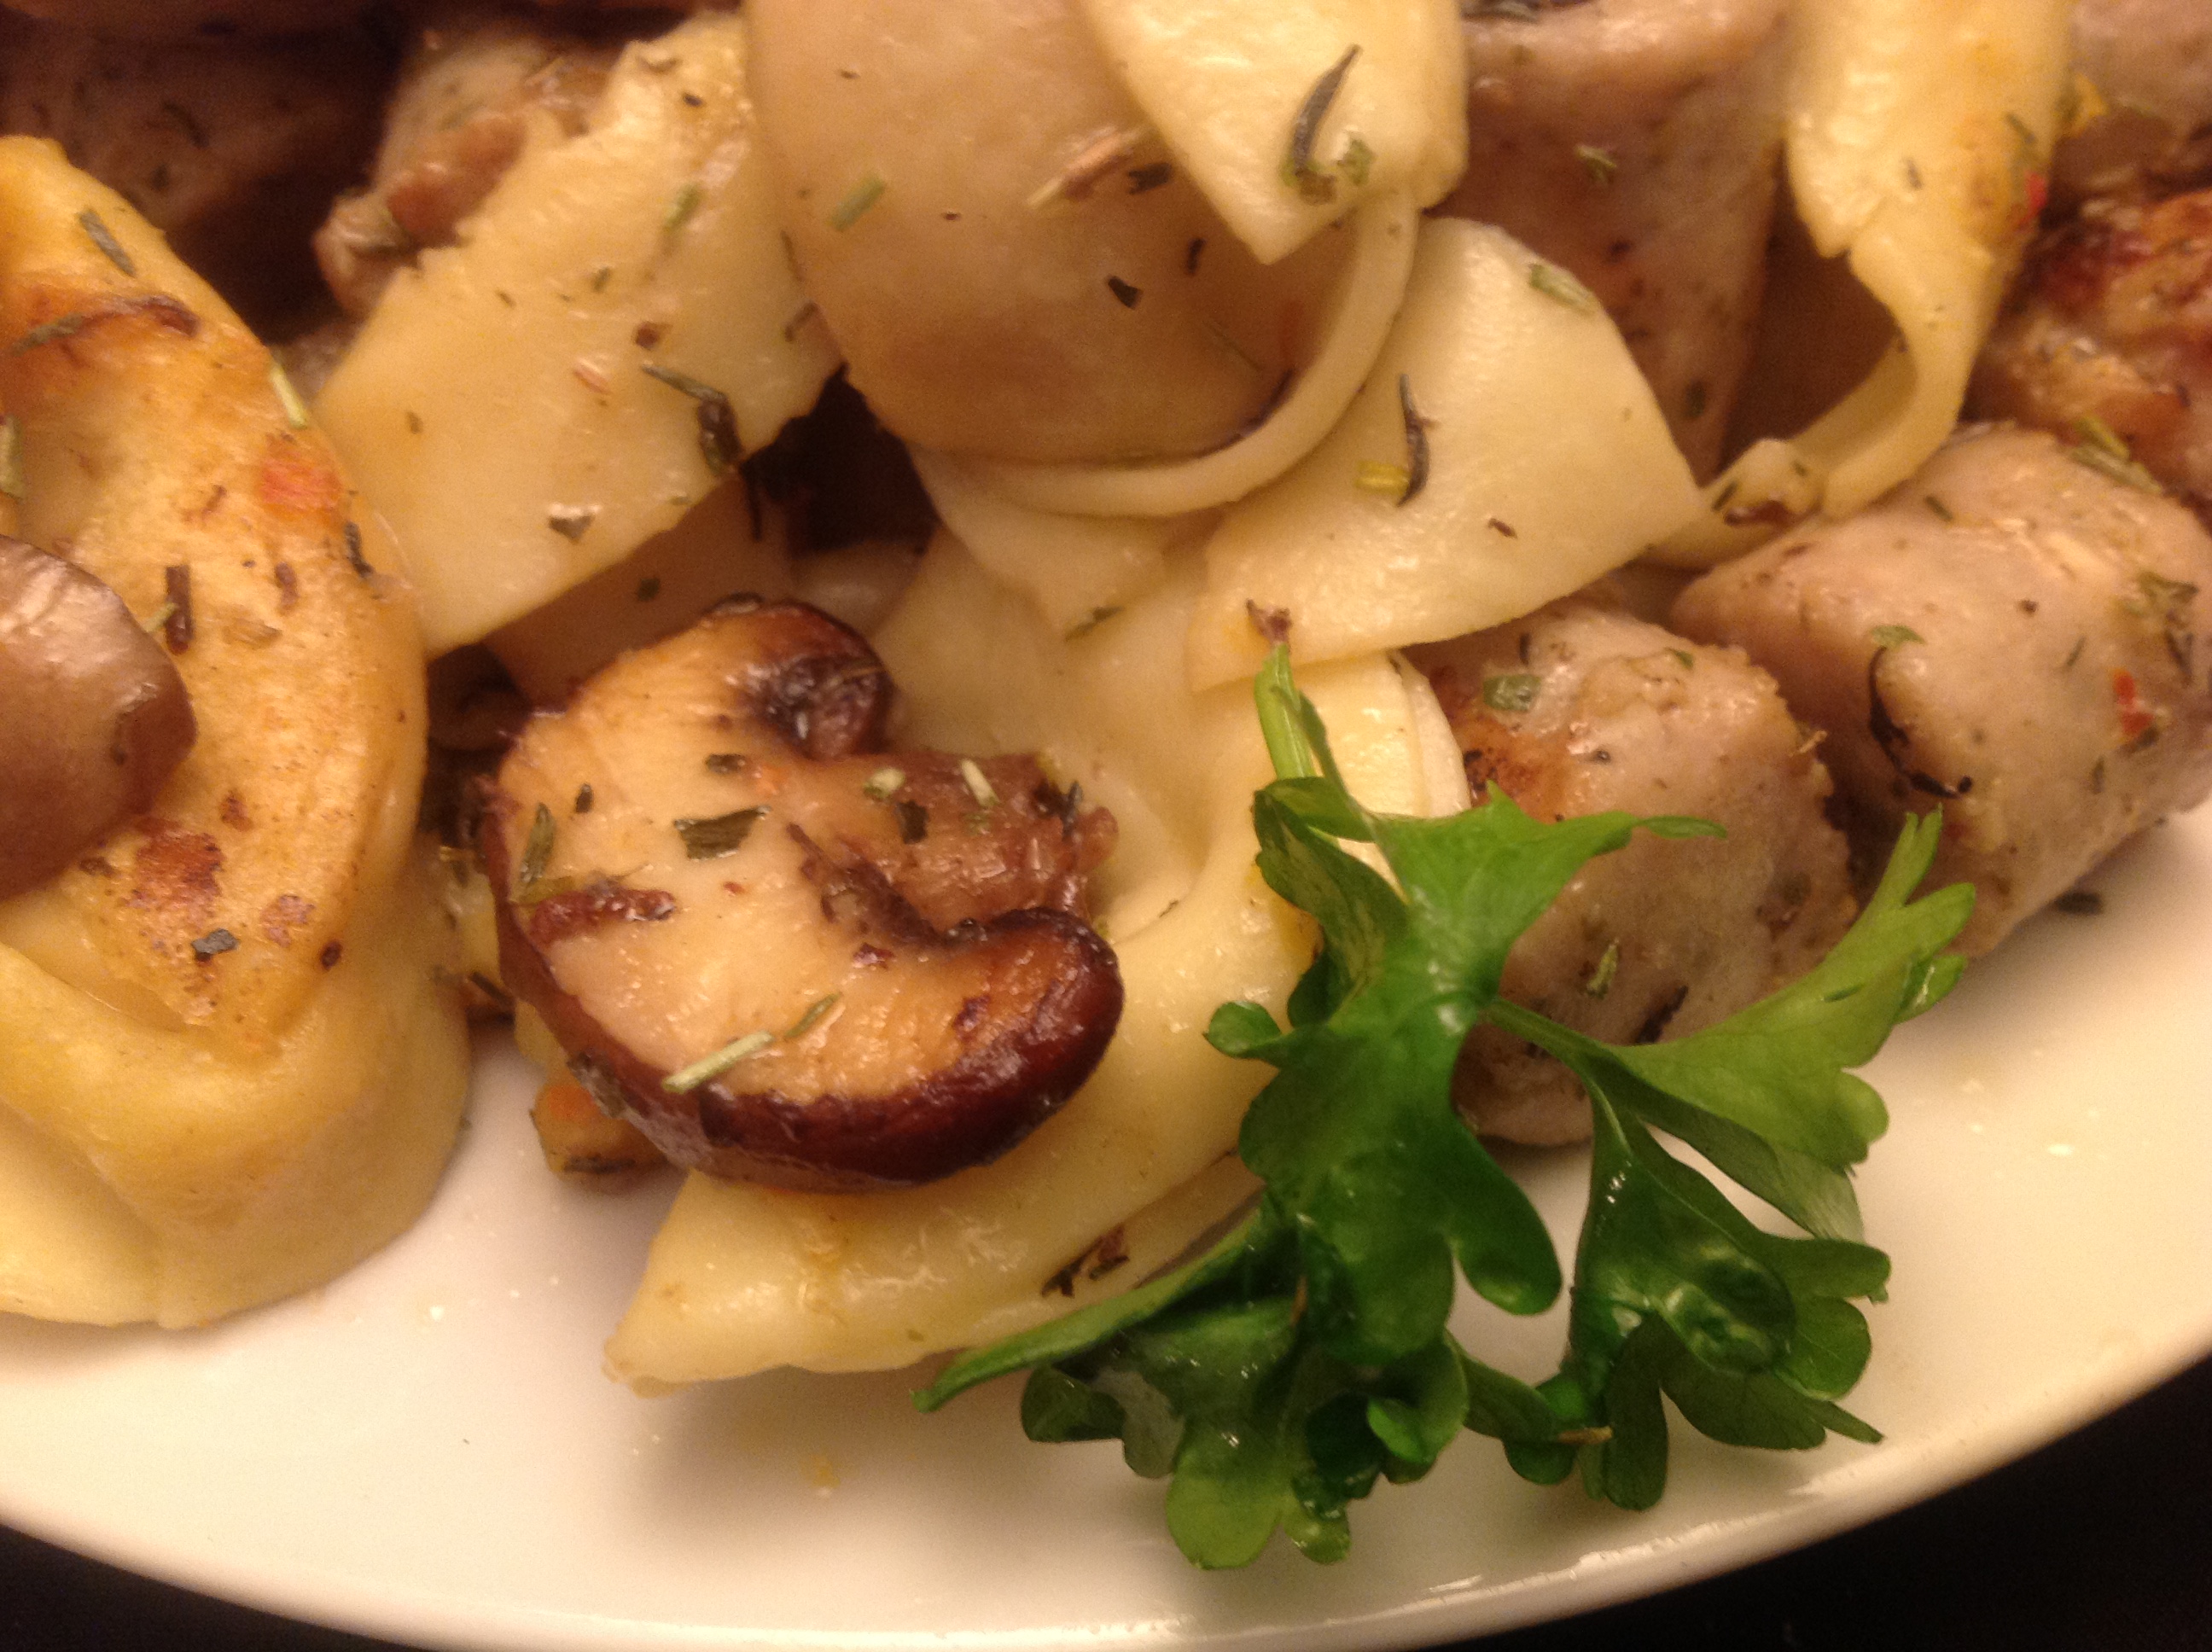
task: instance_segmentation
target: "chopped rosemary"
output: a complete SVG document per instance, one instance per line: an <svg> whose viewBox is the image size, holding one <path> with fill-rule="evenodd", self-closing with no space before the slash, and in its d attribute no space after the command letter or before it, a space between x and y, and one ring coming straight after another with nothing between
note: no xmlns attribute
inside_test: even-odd
<svg viewBox="0 0 2212 1652"><path fill-rule="evenodd" d="M516 885L518 891L526 891L543 879L554 847L556 828L553 815L549 807L541 802L536 808L521 859L517 868Z"/></svg>
<svg viewBox="0 0 2212 1652"><path fill-rule="evenodd" d="M343 538L345 555L349 565L359 578L366 580L374 575L374 568L367 561L362 551L362 538L360 527L349 519L343 526Z"/></svg>
<svg viewBox="0 0 2212 1652"><path fill-rule="evenodd" d="M272 357L268 370L270 384L283 408L288 425L294 430L307 428L310 422L307 408L289 380L280 361Z"/></svg>
<svg viewBox="0 0 2212 1652"><path fill-rule="evenodd" d="M1030 210L1042 210L1061 201L1079 201L1086 198L1099 181L1133 156L1154 136L1152 127L1141 123L1105 134L1090 143L1065 166L1026 197L1025 205ZM1158 176L1158 183L1166 183L1172 168ZM1133 181L1132 192L1140 192ZM1148 167L1139 170L1149 173L1154 169Z"/></svg>
<svg viewBox="0 0 2212 1652"><path fill-rule="evenodd" d="M902 842L910 844L921 841L927 836L928 826L927 811L923 805L908 799L896 799L892 805L899 826Z"/></svg>
<svg viewBox="0 0 2212 1652"><path fill-rule="evenodd" d="M1689 650L1681 648L1669 648L1668 651L1677 662L1686 670L1695 670L1696 658Z"/></svg>
<svg viewBox="0 0 2212 1652"><path fill-rule="evenodd" d="M959 770L962 780L980 809L988 810L997 805L1000 799L985 774L974 759L964 757L959 761Z"/></svg>
<svg viewBox="0 0 2212 1652"><path fill-rule="evenodd" d="M842 232L848 230L881 198L888 185L879 174L871 172L860 180L830 214L827 222L833 229Z"/></svg>
<svg viewBox="0 0 2212 1652"><path fill-rule="evenodd" d="M1617 938L1609 941L1583 987L1584 993L1592 999L1601 999L1607 996L1617 974L1620 956L1620 946Z"/></svg>
<svg viewBox="0 0 2212 1652"><path fill-rule="evenodd" d="M1940 497L1933 494L1924 495L1924 502L1929 510L1940 519L1948 524L1956 523L1956 516Z"/></svg>
<svg viewBox="0 0 2212 1652"><path fill-rule="evenodd" d="M1408 375L1401 373L1398 378L1398 395L1407 455L1407 483L1396 502L1401 507L1411 502L1425 488L1430 469L1430 449L1427 436L1428 422L1419 411L1412 398Z"/></svg>
<svg viewBox="0 0 2212 1652"><path fill-rule="evenodd" d="M2166 492L2161 483L2133 457L2130 446L2107 422L2094 416L2086 416L2073 422L2077 445L2069 451L2069 456L2078 463L2115 481L2145 492L2162 495Z"/></svg>
<svg viewBox="0 0 2212 1652"><path fill-rule="evenodd" d="M704 760L704 766L708 772L721 775L726 775L748 772L751 767L751 760L747 755L738 752L719 752L709 754Z"/></svg>
<svg viewBox="0 0 2212 1652"><path fill-rule="evenodd" d="M1314 83L1296 114L1280 172L1282 181L1310 203L1322 203L1334 200L1336 193L1335 177L1316 164L1314 155L1322 125L1360 49L1357 44L1348 46L1342 57Z"/></svg>
<svg viewBox="0 0 2212 1652"><path fill-rule="evenodd" d="M19 501L25 499L27 489L21 464L20 425L13 416L0 416L0 493Z"/></svg>
<svg viewBox="0 0 2212 1652"><path fill-rule="evenodd" d="M88 319L83 313L70 313L50 321L33 326L15 342L9 349L9 355L20 355L46 344L74 337L88 325Z"/></svg>
<svg viewBox="0 0 2212 1652"><path fill-rule="evenodd" d="M1125 308L1135 309L1144 295L1141 288L1115 276L1109 275L1105 277L1105 284L1115 299Z"/></svg>
<svg viewBox="0 0 2212 1652"><path fill-rule="evenodd" d="M578 815L590 813L594 805L595 797L592 785L587 782L580 785L573 801L572 812Z"/></svg>
<svg viewBox="0 0 2212 1652"><path fill-rule="evenodd" d="M872 799L879 802L887 800L904 785L907 778L903 771L895 767L886 766L873 772L863 784L862 792Z"/></svg>
<svg viewBox="0 0 2212 1652"><path fill-rule="evenodd" d="M1923 639L1910 627L1901 624L1883 624L1873 629L1869 635L1879 648L1890 648L1907 644L1924 642Z"/></svg>
<svg viewBox="0 0 2212 1652"><path fill-rule="evenodd" d="M143 622L143 628L149 635L164 631L176 610L176 604L173 602L165 602Z"/></svg>
<svg viewBox="0 0 2212 1652"><path fill-rule="evenodd" d="M695 860L718 859L736 852L746 841L758 820L768 812L764 805L756 805L714 817L677 818L672 823L684 844L687 858Z"/></svg>
<svg viewBox="0 0 2212 1652"><path fill-rule="evenodd" d="M549 508L547 524L550 530L573 543L580 542L594 523L598 512L598 507L556 505Z"/></svg>
<svg viewBox="0 0 2212 1652"><path fill-rule="evenodd" d="M195 633L191 594L191 569L190 564L173 564L164 567L165 618L161 628L166 645L172 654L181 654L190 647Z"/></svg>
<svg viewBox="0 0 2212 1652"><path fill-rule="evenodd" d="M664 235L672 238L678 234L696 214L703 198L703 187L695 179L682 185L672 198L665 216L662 228Z"/></svg>
<svg viewBox="0 0 2212 1652"><path fill-rule="evenodd" d="M1608 185L1613 182L1620 170L1619 158L1611 151L1601 147L1588 144L1577 144L1573 152L1593 183L1601 185Z"/></svg>
<svg viewBox="0 0 2212 1652"><path fill-rule="evenodd" d="M716 1078L741 1061L759 1053L775 1042L775 1035L766 1031L756 1031L739 1037L714 1052L665 1077L661 1082L663 1090L672 1094L684 1094Z"/></svg>
<svg viewBox="0 0 2212 1652"><path fill-rule="evenodd" d="M1167 161L1160 161L1129 169L1127 173L1129 194L1139 194L1164 186L1171 181L1174 174L1173 163Z"/></svg>
<svg viewBox="0 0 2212 1652"><path fill-rule="evenodd" d="M781 1036L783 1042L795 1042L813 1028L841 1001L842 993L831 993L814 1001Z"/></svg>
<svg viewBox="0 0 2212 1652"><path fill-rule="evenodd" d="M590 282L592 289L594 293L605 292L614 273L611 265L602 264L593 270Z"/></svg>
<svg viewBox="0 0 2212 1652"><path fill-rule="evenodd" d="M734 467L742 452L733 407L725 392L678 370L650 361L640 364L641 372L695 400L700 451L711 474L720 477Z"/></svg>
<svg viewBox="0 0 2212 1652"><path fill-rule="evenodd" d="M1504 712L1525 712L1533 708L1540 695L1541 678L1532 673L1516 672L1495 674L1485 677L1482 685L1482 700L1490 709Z"/></svg>
<svg viewBox="0 0 2212 1652"><path fill-rule="evenodd" d="M1529 284L1534 289L1570 307L1586 313L1595 313L1599 307L1598 301L1589 289L1566 270L1551 264L1538 261L1529 267Z"/></svg>
<svg viewBox="0 0 2212 1652"><path fill-rule="evenodd" d="M1073 641L1088 635L1101 624L1121 612L1123 609L1119 605L1094 607L1088 615L1065 635L1064 641Z"/></svg>
<svg viewBox="0 0 2212 1652"><path fill-rule="evenodd" d="M135 261L114 237L95 210L87 208L77 215L76 221L100 252L125 276L135 276L138 273Z"/></svg>

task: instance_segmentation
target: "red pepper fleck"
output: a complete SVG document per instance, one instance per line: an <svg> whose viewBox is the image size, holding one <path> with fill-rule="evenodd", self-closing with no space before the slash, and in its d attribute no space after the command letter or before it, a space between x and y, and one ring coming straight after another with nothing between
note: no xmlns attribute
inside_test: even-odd
<svg viewBox="0 0 2212 1652"><path fill-rule="evenodd" d="M2047 174L2040 171L2029 171L2024 176L2022 182L2023 203L2021 215L2014 228L2027 228L2039 220L2048 202L2050 195L2050 181Z"/></svg>
<svg viewBox="0 0 2212 1652"><path fill-rule="evenodd" d="M2131 743L2153 730L2157 724L2154 711L2144 707L2140 699L2136 683L2132 673L2124 669L2115 669L2112 674L2112 687L2119 718L2120 729L2124 741Z"/></svg>

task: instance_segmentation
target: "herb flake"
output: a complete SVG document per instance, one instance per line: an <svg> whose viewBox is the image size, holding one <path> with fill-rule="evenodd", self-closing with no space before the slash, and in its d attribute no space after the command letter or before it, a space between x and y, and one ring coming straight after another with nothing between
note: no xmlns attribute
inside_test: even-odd
<svg viewBox="0 0 2212 1652"><path fill-rule="evenodd" d="M768 812L765 805L756 805L715 817L677 818L671 823L684 844L687 858L693 860L719 859L734 853L744 844L759 819Z"/></svg>
<svg viewBox="0 0 2212 1652"><path fill-rule="evenodd" d="M102 255L126 276L136 276L138 272L135 261L117 240L95 210L88 207L76 216L76 222Z"/></svg>
<svg viewBox="0 0 2212 1652"><path fill-rule="evenodd" d="M878 174L871 171L857 183L830 213L827 221L830 228L842 233L849 229L881 199L887 188L886 181Z"/></svg>
<svg viewBox="0 0 2212 1652"><path fill-rule="evenodd" d="M1540 261L1530 264L1528 277L1529 286L1550 298L1581 313L1595 313L1600 307L1595 295L1571 273L1554 264Z"/></svg>
<svg viewBox="0 0 2212 1652"><path fill-rule="evenodd" d="M1335 176L1316 164L1315 153L1321 127L1361 48L1356 44L1348 46L1338 61L1318 78L1300 105L1294 119L1279 173L1284 183L1310 203L1322 204L1334 200L1337 189Z"/></svg>
<svg viewBox="0 0 2212 1652"><path fill-rule="evenodd" d="M1524 713L1533 708L1540 696L1541 679L1534 673L1516 672L1486 675L1482 681L1481 695L1484 704L1492 710L1508 713Z"/></svg>
<svg viewBox="0 0 2212 1652"><path fill-rule="evenodd" d="M776 1042L775 1034L765 1031L754 1031L732 1041L719 1049L662 1078L661 1088L671 1094L686 1094L724 1073L740 1062L763 1051Z"/></svg>

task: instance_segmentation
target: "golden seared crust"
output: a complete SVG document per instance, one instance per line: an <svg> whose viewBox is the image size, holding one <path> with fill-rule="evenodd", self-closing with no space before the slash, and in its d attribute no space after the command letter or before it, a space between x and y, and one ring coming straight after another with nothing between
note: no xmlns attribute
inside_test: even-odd
<svg viewBox="0 0 2212 1652"><path fill-rule="evenodd" d="M1111 820L1053 787L1031 759L882 750L890 678L860 638L811 608L748 602L725 604L686 633L619 660L526 729L489 793L482 830L484 862L500 904L502 973L550 1026L578 1079L678 1163L718 1175L817 1189L911 1184L995 1157L1042 1121L1090 1074L1118 1020L1121 985L1113 954L1081 919L1085 874L1111 847Z"/></svg>

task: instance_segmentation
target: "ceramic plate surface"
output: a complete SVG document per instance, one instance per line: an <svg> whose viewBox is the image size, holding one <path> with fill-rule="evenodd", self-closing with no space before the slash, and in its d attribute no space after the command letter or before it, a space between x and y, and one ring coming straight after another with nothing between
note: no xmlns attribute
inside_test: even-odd
<svg viewBox="0 0 2212 1652"><path fill-rule="evenodd" d="M1850 1405L1888 1434L1886 1444L1784 1455L1727 1451L1676 1428L1669 1492L1656 1511L1636 1516L1514 1479L1492 1442L1464 1435L1428 1479L1355 1507L1352 1558L1321 1568L1278 1543L1244 1573L1202 1575L1183 1564L1164 1532L1159 1485L1128 1476L1114 1446L1033 1447L1018 1432L1016 1382L1000 1382L926 1418L909 1409L910 1375L819 1377L787 1372L646 1401L601 1376L598 1349L621 1309L669 1190L611 1200L562 1188L542 1170L526 1115L531 1074L501 1042L483 1047L471 1130L429 1213L402 1242L320 1292L200 1333L104 1332L0 1320L0 1520L106 1559L273 1610L430 1647L545 1652L761 1648L1394 1647L1445 1640L1573 1612L1686 1581L1823 1536L1948 1486L2112 1407L2212 1349L2212 812L2148 834L2094 878L2102 916L2040 916L1869 1069L1894 1120L1860 1181L1869 1237L1895 1259L1890 1302L1872 1310L1876 1354ZM1475 1352L1531 1379L1553 1368L1563 1327L1468 1308L1455 1327ZM1558 1153L1510 1159L1568 1248L1586 1160Z"/></svg>

